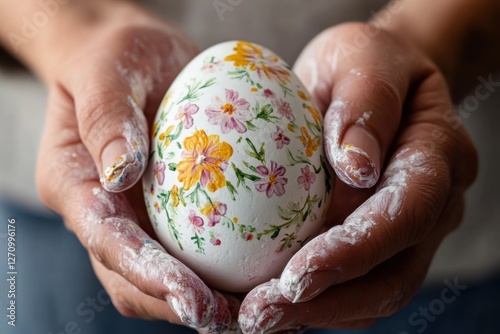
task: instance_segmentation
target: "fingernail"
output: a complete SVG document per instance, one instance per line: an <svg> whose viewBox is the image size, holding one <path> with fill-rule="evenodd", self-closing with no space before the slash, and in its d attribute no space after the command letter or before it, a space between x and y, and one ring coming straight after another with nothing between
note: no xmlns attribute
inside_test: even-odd
<svg viewBox="0 0 500 334"><path fill-rule="evenodd" d="M103 187L108 191L113 192L117 192L125 190L133 186L138 181L141 176L145 166L145 154L144 149L137 140L132 140L130 144L124 139L117 139L108 144L103 151L101 158L103 168L102 175L100 180Z"/></svg>
<svg viewBox="0 0 500 334"><path fill-rule="evenodd" d="M351 186L359 188L369 188L377 183L380 173L380 169L381 151L380 146L376 138L366 126L355 124L348 129L344 135L343 142L338 150L336 150L334 167L337 174L342 181Z"/></svg>
<svg viewBox="0 0 500 334"><path fill-rule="evenodd" d="M307 301L315 297L329 287L339 281L340 277L335 272L327 271L315 271L317 272L308 273L302 276L294 275L288 275L284 274L278 283L278 287L283 296L292 302L297 303Z"/></svg>
<svg viewBox="0 0 500 334"><path fill-rule="evenodd" d="M300 314L298 308L292 305L271 305L262 311L256 318L255 323L253 327L250 331L243 331L247 333L257 334L272 333L288 327L297 322Z"/></svg>

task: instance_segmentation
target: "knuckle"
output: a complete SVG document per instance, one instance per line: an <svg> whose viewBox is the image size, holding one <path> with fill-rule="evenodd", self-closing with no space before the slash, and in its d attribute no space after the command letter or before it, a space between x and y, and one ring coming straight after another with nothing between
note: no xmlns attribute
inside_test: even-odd
<svg viewBox="0 0 500 334"><path fill-rule="evenodd" d="M392 102L396 107L402 105L402 99L400 95L398 87L405 86L403 79L401 75L396 75L387 73L387 69L371 68L373 69L365 70L364 74L363 83L366 84L373 94L386 104L388 102ZM386 109L387 105L379 106Z"/></svg>

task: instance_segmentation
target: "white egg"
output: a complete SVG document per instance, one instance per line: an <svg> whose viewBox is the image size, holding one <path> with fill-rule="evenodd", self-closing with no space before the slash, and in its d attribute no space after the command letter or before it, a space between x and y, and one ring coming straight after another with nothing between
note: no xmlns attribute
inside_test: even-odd
<svg viewBox="0 0 500 334"><path fill-rule="evenodd" d="M322 137L322 117L306 90L287 65L272 52L258 45L241 41L233 41L216 45L203 52L190 62L171 85L158 111L152 131L152 142L149 166L143 179L145 198L150 218L159 239L169 252L197 273L208 285L227 291L242 292L279 275L287 262L297 250L318 233L323 223L330 190L330 180L323 152Z"/></svg>

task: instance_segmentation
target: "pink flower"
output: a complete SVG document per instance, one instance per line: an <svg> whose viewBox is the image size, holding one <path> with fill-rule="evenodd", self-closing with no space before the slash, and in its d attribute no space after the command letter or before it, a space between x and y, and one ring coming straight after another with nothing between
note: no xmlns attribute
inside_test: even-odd
<svg viewBox="0 0 500 334"><path fill-rule="evenodd" d="M207 203L200 211L203 215L207 216L209 220L208 224L209 228L214 226L220 222L222 217L226 214L227 210L227 208L226 204L219 202L214 202L212 203Z"/></svg>
<svg viewBox="0 0 500 334"><path fill-rule="evenodd" d="M309 165L304 166L306 167L301 168L301 172L302 172L301 176L299 176L297 180L299 184L299 185L303 186L306 191L309 191L311 185L315 182L316 178L316 176L313 171L312 173L310 170Z"/></svg>
<svg viewBox="0 0 500 334"><path fill-rule="evenodd" d="M215 246L220 246L221 244L221 240L217 238L214 238L209 241Z"/></svg>
<svg viewBox="0 0 500 334"><path fill-rule="evenodd" d="M218 71L222 70L223 62L221 61L215 61L213 56L204 60L204 63L201 69L203 71L209 73L214 73L217 71Z"/></svg>
<svg viewBox="0 0 500 334"><path fill-rule="evenodd" d="M164 162L160 162L156 161L154 167L154 174L159 184L159 185L163 185L165 177L165 172L166 166Z"/></svg>
<svg viewBox="0 0 500 334"><path fill-rule="evenodd" d="M192 127L193 125L193 119L191 116L198 112L199 108L198 106L189 102L184 105L179 107L178 111L175 117L175 119L179 120L183 120L182 121L184 128L188 129Z"/></svg>
<svg viewBox="0 0 500 334"><path fill-rule="evenodd" d="M253 233L251 233L246 231L242 233L243 238L247 241L251 241L252 240L254 236Z"/></svg>
<svg viewBox="0 0 500 334"><path fill-rule="evenodd" d="M286 118L291 122L294 122L295 118L293 114L292 108L288 102L282 99L274 99L273 101L272 99L272 104L276 109L279 115Z"/></svg>
<svg viewBox="0 0 500 334"><path fill-rule="evenodd" d="M275 95L273 91L269 89L264 89L263 94L264 92L264 97L268 98L269 99L274 99L275 97Z"/></svg>
<svg viewBox="0 0 500 334"><path fill-rule="evenodd" d="M238 93L234 90L226 89L225 99L221 99L220 97L215 97L212 102L212 103L205 111L209 119L209 123L221 126L221 133L227 133L233 129L239 133L243 133L247 131L246 125L243 123L251 118L249 111L250 105L248 101L239 97Z"/></svg>
<svg viewBox="0 0 500 334"><path fill-rule="evenodd" d="M263 178L255 182L255 187L257 191L261 192L265 192L268 198L272 197L274 194L278 196L282 196L285 192L284 184L285 186L288 182L287 178L283 177L285 174L286 170L284 166L279 166L275 161L271 161L270 169L262 165L257 167L257 171Z"/></svg>
<svg viewBox="0 0 500 334"><path fill-rule="evenodd" d="M285 146L283 145L288 145L290 142L290 138L284 135L284 133L282 129L277 126L276 127L276 132L272 133L271 132L271 137L276 143L276 144L277 149L281 149Z"/></svg>
<svg viewBox="0 0 500 334"><path fill-rule="evenodd" d="M204 232L204 228L203 227L204 223L203 219L199 216L197 216L195 211L194 210L190 210L188 217L189 222L195 232L200 234Z"/></svg>

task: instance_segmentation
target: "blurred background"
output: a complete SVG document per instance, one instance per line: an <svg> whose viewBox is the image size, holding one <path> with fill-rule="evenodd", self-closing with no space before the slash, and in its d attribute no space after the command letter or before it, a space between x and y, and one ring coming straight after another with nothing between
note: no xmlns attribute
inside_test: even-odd
<svg viewBox="0 0 500 334"><path fill-rule="evenodd" d="M145 322L129 319L125 320L116 312L94 276L86 253L73 235L66 230L59 217L45 209L39 199L35 184L35 168L38 145L43 128L47 96L47 91L41 83L6 54L0 52L0 285L1 333L69 333L74 324L84 333L100 333L98 329L106 328L106 333L139 333ZM479 178L468 193L466 214L462 226L447 238L436 255L424 287L411 303L396 315L382 321L369 333L497 333L494 328L500 314L500 204L500 153L500 135L498 129L500 122L500 87L463 121L479 150L480 160ZM317 0L305 2L297 0L243 1L222 15L215 10L213 1L142 1L157 14L178 25L204 49L218 42L242 38L266 46L292 64L305 45L320 31L335 24L347 21L364 21L384 5L386 1ZM5 275L7 266L6 243L8 217L16 219L17 252L18 326L14 329L6 325L5 319L7 284ZM441 291L454 281L467 287L457 293L454 302L443 303ZM168 333L191 332L186 329L169 329ZM422 315L421 307L430 309L430 317ZM164 324L156 323L157 331L164 330ZM491 73L477 73L486 78ZM482 84L478 79L471 87ZM500 82L500 75L493 76Z"/></svg>

